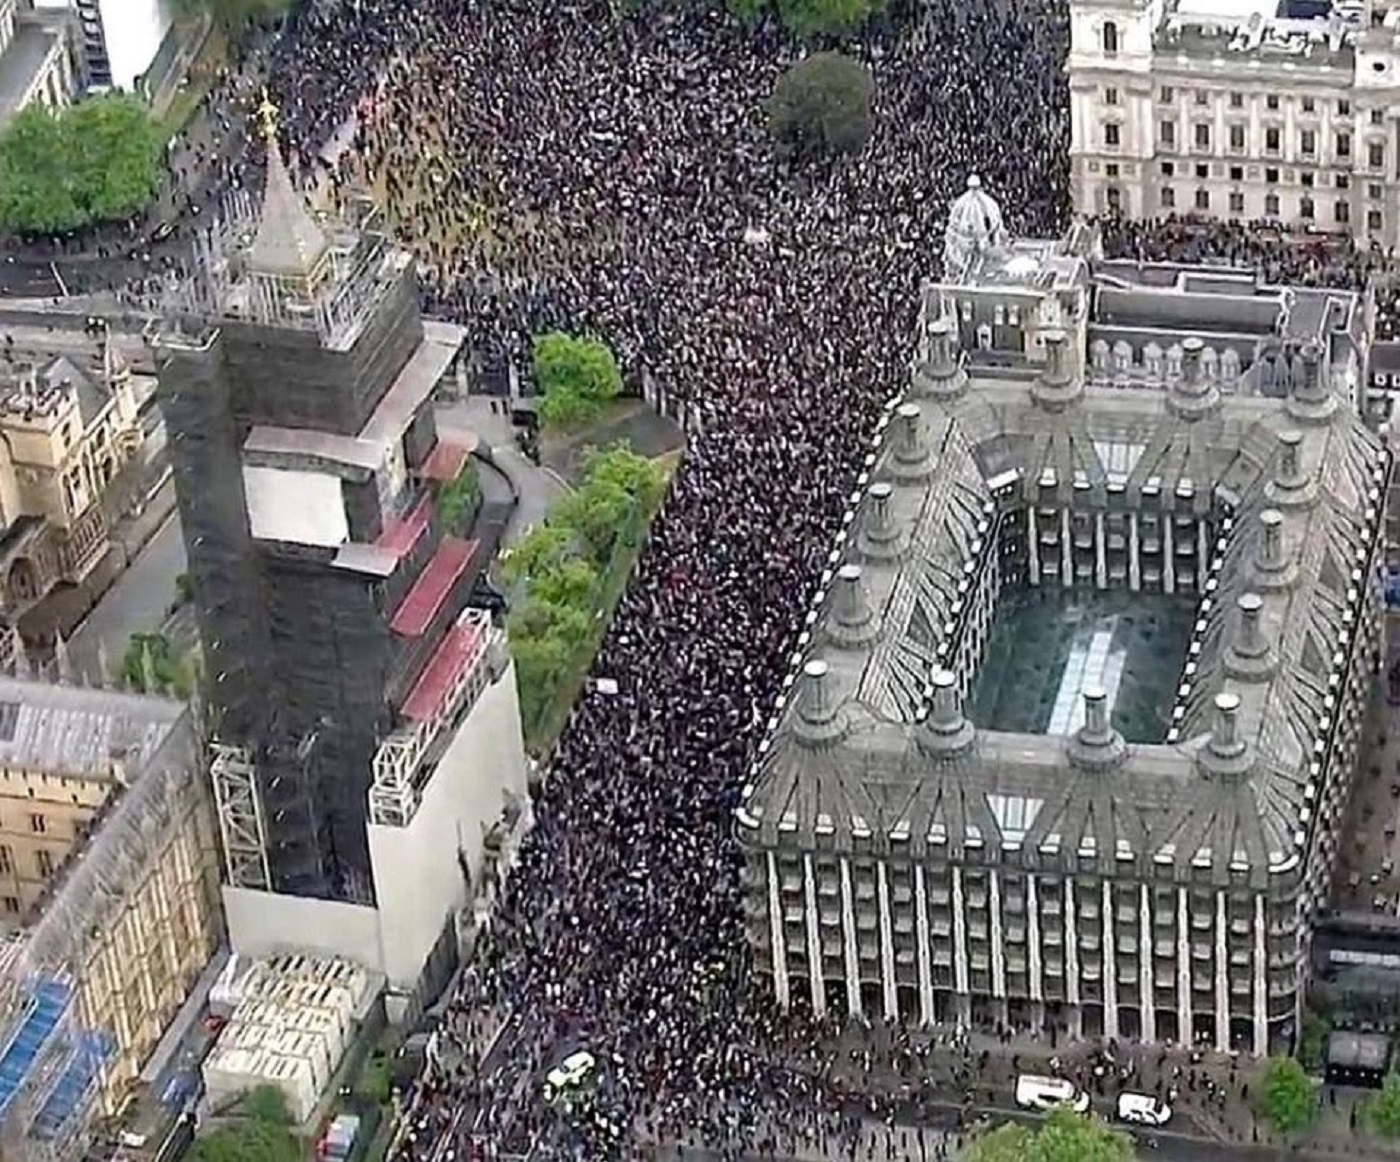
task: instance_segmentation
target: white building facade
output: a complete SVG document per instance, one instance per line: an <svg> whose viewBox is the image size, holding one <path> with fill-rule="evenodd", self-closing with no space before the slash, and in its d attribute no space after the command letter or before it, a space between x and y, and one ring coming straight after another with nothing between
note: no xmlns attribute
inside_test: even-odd
<svg viewBox="0 0 1400 1162"><path fill-rule="evenodd" d="M1203 0L1072 0L1071 13L1072 172L1076 209L1085 214L1117 213L1137 219L1189 214L1218 219L1273 220L1290 229L1348 233L1388 246L1400 239L1400 46L1394 19L1353 4L1313 18L1278 17L1268 0L1228 0L1208 6Z"/></svg>

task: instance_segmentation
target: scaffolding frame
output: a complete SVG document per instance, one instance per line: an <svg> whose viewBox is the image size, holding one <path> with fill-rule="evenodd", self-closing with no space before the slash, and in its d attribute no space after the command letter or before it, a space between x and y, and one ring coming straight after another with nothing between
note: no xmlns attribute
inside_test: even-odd
<svg viewBox="0 0 1400 1162"><path fill-rule="evenodd" d="M212 758L210 770L227 880L230 886L266 891L271 889L272 883L268 854L268 842L257 769L248 747L214 742L211 746Z"/></svg>
<svg viewBox="0 0 1400 1162"><path fill-rule="evenodd" d="M466 631L475 634L476 646L463 660L440 705L430 719L401 726L382 740L372 760L373 781L367 795L370 824L398 827L408 827L419 807L421 788L427 780L419 774L436 740L461 717L463 709L473 705L486 687L503 673L504 640L501 631L494 625L488 611L468 607L449 632Z"/></svg>

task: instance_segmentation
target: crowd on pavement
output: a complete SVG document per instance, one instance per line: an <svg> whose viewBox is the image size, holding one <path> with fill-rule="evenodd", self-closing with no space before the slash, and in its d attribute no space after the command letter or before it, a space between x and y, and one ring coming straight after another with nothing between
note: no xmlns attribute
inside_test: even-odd
<svg viewBox="0 0 1400 1162"><path fill-rule="evenodd" d="M717 5L671 5L630 17L590 0L345 0L310 4L272 51L274 98L298 173L316 171L324 142L350 123L353 147L328 175L334 185L370 181L421 260L427 309L467 324L471 350L524 365L531 335L555 327L601 334L631 374L646 372L698 420L635 577L608 632L588 686L558 744L535 806L536 826L439 1030L452 1047L416 1086L396 1162L466 1159L473 1132L520 1149L545 1140L549 1157L624 1157L636 1142L692 1142L729 1159L817 1147L850 1156L944 1157L949 1143L895 1129L896 1104L859 1099L832 1068L800 1068L785 1056L823 1031L783 1014L748 973L732 815L873 423L884 403L904 388L920 282L937 275L946 207L974 171L1004 208L1012 234L1056 235L1068 224L1066 11L1051 0L928 0L918 17L849 45L875 73L875 135L857 157L798 166L776 155L764 131L763 101L798 50L773 27L743 28ZM1258 228L1177 220L1100 223L1108 256L1253 265L1275 280L1356 286L1390 259L1375 250ZM587 1109L568 1116L543 1100L543 1075L581 1045L598 1061ZM259 158L225 153L218 132L177 170L182 184L213 167L212 197L258 180ZM230 135L254 106L254 82L235 70L212 99L214 124ZM974 1105L992 1059L958 1031L953 1084ZM924 1056L894 1038L890 1068L923 1074ZM1150 1084L1195 1092L1197 1076L1163 1076L1164 1058Z"/></svg>

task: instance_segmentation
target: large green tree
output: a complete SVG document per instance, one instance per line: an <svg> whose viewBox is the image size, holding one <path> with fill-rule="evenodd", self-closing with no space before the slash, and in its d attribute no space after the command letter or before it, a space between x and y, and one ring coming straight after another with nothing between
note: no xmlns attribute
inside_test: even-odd
<svg viewBox="0 0 1400 1162"><path fill-rule="evenodd" d="M195 1162L300 1162L305 1156L304 1148L290 1130L291 1120L283 1094L274 1086L265 1085L257 1087L244 1097L242 1104L245 1118L228 1123L197 1139L194 1144Z"/></svg>
<svg viewBox="0 0 1400 1162"><path fill-rule="evenodd" d="M777 0L779 12L785 25L794 35L804 39L826 36L837 36L855 32L871 15L884 7L884 0Z"/></svg>
<svg viewBox="0 0 1400 1162"><path fill-rule="evenodd" d="M0 228L35 234L59 233L97 222L126 218L147 206L160 189L164 140L145 103L126 94L109 94L90 98L57 112L35 103L18 113L0 133Z"/></svg>
<svg viewBox="0 0 1400 1162"><path fill-rule="evenodd" d="M1068 1109L1060 1109L1051 1113L1044 1123L1035 1127L1010 1122L975 1138L964 1156L966 1162L1133 1162L1135 1154L1132 1138L1122 1131L1112 1128L1090 1115L1078 1114Z"/></svg>
<svg viewBox="0 0 1400 1162"><path fill-rule="evenodd" d="M556 331L536 336L533 345L533 367L536 381L542 393L539 409L541 417L547 425L569 426L587 422L597 417L604 405L619 394L622 384L620 371L612 351L600 340L586 336L575 336Z"/></svg>
<svg viewBox="0 0 1400 1162"><path fill-rule="evenodd" d="M1260 1116L1276 1131L1289 1136L1300 1133L1311 1124L1317 1113L1316 1086L1299 1062L1292 1057L1274 1057L1267 1061L1261 1074L1256 1090L1258 1096L1257 1109Z"/></svg>
<svg viewBox="0 0 1400 1162"><path fill-rule="evenodd" d="M208 17L217 25L231 32L238 32L255 21L282 15L291 7L292 0L175 0L176 11L183 17L192 18Z"/></svg>
<svg viewBox="0 0 1400 1162"><path fill-rule="evenodd" d="M1400 1074L1392 1072L1386 1076L1381 1090L1368 1099L1365 1106L1366 1122L1375 1134L1388 1139L1400 1138Z"/></svg>
<svg viewBox="0 0 1400 1162"><path fill-rule="evenodd" d="M872 129L873 78L868 67L836 51L811 54L781 74L766 105L771 132L781 150L802 157L858 152L869 139Z"/></svg>

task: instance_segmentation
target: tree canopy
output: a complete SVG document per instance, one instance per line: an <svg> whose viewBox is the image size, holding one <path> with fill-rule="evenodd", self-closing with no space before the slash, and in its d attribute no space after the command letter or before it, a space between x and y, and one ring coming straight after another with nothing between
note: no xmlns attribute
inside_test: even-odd
<svg viewBox="0 0 1400 1162"><path fill-rule="evenodd" d="M1386 1076L1381 1090L1367 1100L1365 1110L1367 1123L1374 1133L1381 1137L1389 1139L1400 1138L1400 1074L1392 1072Z"/></svg>
<svg viewBox="0 0 1400 1162"><path fill-rule="evenodd" d="M456 477L443 485L438 500L438 512L447 531L453 535L460 535L468 531L477 509L481 494L479 481L474 463L469 457Z"/></svg>
<svg viewBox="0 0 1400 1162"><path fill-rule="evenodd" d="M781 150L802 157L858 152L869 139L872 129L873 78L867 66L837 52L814 53L786 70L778 80L766 105L771 132Z"/></svg>
<svg viewBox="0 0 1400 1162"><path fill-rule="evenodd" d="M160 186L164 145L161 132L145 104L130 95L112 94L93 97L56 112L36 102L20 111L0 133L0 228L32 234L60 234L95 222L127 218L150 203Z"/></svg>
<svg viewBox="0 0 1400 1162"><path fill-rule="evenodd" d="M560 689L588 663L597 644L609 583L615 577L620 549L634 547L664 494L665 473L657 463L633 452L622 443L589 455L580 486L557 502L546 517L502 557L501 576L513 600L508 626L527 734L544 720Z"/></svg>
<svg viewBox="0 0 1400 1162"><path fill-rule="evenodd" d="M291 0L176 0L176 9L183 17L200 17L207 16L217 25L231 32L238 32L254 21L282 15L291 5Z"/></svg>
<svg viewBox="0 0 1400 1162"><path fill-rule="evenodd" d="M1275 1057L1269 1059L1262 1072L1257 1089L1259 1115L1277 1131L1286 1135L1295 1134L1307 1128L1316 1116L1317 1103L1314 1083L1297 1060L1290 1057Z"/></svg>
<svg viewBox="0 0 1400 1162"><path fill-rule="evenodd" d="M228 1123L197 1139L194 1144L195 1162L301 1162L305 1155L302 1145L290 1131L291 1119L284 1096L275 1086L263 1085L253 1090L243 1098L244 1119Z"/></svg>
<svg viewBox="0 0 1400 1162"><path fill-rule="evenodd" d="M778 10L785 26L796 36L803 39L825 36L837 36L855 32L872 14L884 8L884 0L778 0Z"/></svg>
<svg viewBox="0 0 1400 1162"><path fill-rule="evenodd" d="M160 633L137 633L130 636L121 666L121 674L127 685L142 693L169 693L181 698L187 698L193 689L193 676L186 660L180 657L167 637Z"/></svg>
<svg viewBox="0 0 1400 1162"><path fill-rule="evenodd" d="M541 418L548 426L569 426L595 419L606 403L618 395L622 387L621 374L614 355L605 343L593 337L579 337L556 331L536 336L533 345L533 365L535 377L542 394L539 410Z"/></svg>
<svg viewBox="0 0 1400 1162"><path fill-rule="evenodd" d="M1044 1123L1035 1127L1014 1123L1007 1123L976 1138L964 1156L967 1162L1133 1162L1135 1152L1132 1138L1124 1132L1106 1125L1091 1115L1078 1114L1068 1109L1060 1109L1051 1113Z"/></svg>

